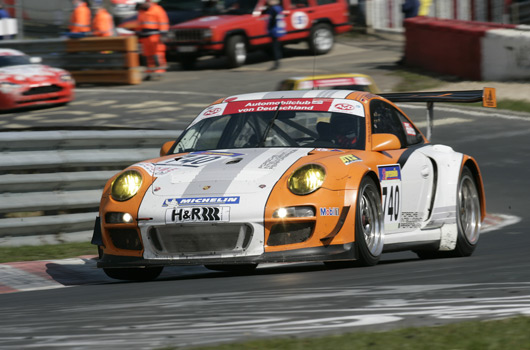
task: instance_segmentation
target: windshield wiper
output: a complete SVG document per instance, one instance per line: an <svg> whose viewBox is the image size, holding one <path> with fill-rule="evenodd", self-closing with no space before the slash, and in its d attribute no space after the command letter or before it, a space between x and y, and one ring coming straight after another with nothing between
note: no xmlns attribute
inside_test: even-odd
<svg viewBox="0 0 530 350"><path fill-rule="evenodd" d="M274 123L278 116L280 111L281 103L282 102L280 102L277 108L273 117L267 126L267 128L265 129L263 137L258 145L258 147L263 147L267 137L274 124Z"/></svg>

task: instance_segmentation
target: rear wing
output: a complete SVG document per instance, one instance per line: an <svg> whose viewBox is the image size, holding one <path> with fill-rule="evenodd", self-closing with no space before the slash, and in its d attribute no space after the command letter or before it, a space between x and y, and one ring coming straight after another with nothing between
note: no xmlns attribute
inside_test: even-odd
<svg viewBox="0 0 530 350"><path fill-rule="evenodd" d="M427 139L431 140L433 126L434 114L434 102L467 103L482 102L483 107L494 108L497 106L495 88L485 88L481 90L449 91L427 92L416 92L394 93L386 93L379 95L395 103L404 102L427 102Z"/></svg>

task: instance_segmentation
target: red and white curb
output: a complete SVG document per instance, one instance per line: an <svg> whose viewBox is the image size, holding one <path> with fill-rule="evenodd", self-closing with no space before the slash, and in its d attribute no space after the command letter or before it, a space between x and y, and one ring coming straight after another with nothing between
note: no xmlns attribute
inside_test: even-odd
<svg viewBox="0 0 530 350"><path fill-rule="evenodd" d="M104 272L96 267L96 256L81 256L83 257L65 259L4 263L0 264L0 294L27 291L41 290L73 286L115 282L116 280L107 277ZM521 219L515 216L500 214L488 214L482 225L481 233L491 232L519 222ZM202 267L181 267L176 274L182 276L207 271ZM280 264L267 264L268 267ZM174 277L175 273L170 274Z"/></svg>

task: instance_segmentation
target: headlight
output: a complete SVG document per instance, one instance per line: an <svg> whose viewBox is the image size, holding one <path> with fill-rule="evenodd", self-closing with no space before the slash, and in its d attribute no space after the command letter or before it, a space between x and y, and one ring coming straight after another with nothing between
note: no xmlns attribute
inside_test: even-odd
<svg viewBox="0 0 530 350"><path fill-rule="evenodd" d="M313 192L320 188L324 181L325 177L325 171L323 167L319 165L315 164L309 164L301 167L294 172L290 177L288 181L288 186L291 192L298 195L305 195Z"/></svg>
<svg viewBox="0 0 530 350"><path fill-rule="evenodd" d="M60 80L63 81L67 82L72 81L73 81L73 79L71 75L69 74L63 74L60 76Z"/></svg>
<svg viewBox="0 0 530 350"><path fill-rule="evenodd" d="M17 89L21 87L21 85L15 83L7 82L0 82L0 90L3 92L9 92L13 90Z"/></svg>
<svg viewBox="0 0 530 350"><path fill-rule="evenodd" d="M111 186L111 194L112 198L118 201L125 201L131 198L136 195L142 184L142 178L141 174L137 171L133 170L128 170L119 175L113 182Z"/></svg>

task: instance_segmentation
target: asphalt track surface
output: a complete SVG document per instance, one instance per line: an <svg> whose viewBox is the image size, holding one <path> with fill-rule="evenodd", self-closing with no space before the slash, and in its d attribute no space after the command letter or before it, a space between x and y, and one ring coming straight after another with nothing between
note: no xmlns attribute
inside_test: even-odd
<svg viewBox="0 0 530 350"><path fill-rule="evenodd" d="M411 252L385 254L378 266L366 268L326 269L322 264L267 265L248 276L208 271L202 267L168 268L158 280L147 283L118 282L105 277L90 257L77 259L0 265L0 315L0 349L88 349L97 348L132 349L154 349L166 346L189 346L240 341L253 338L304 337L360 330L381 330L412 326L436 325L476 319L492 319L530 313L530 240L528 207L530 170L530 115L498 110L471 109L466 107L436 105L435 110L435 127L432 142L450 145L457 150L474 156L481 166L487 196L488 224L472 257L421 261ZM317 61L296 50L289 51L280 71L267 72L271 63L257 55L249 66L225 71L217 61L206 61L194 72L171 72L161 82L147 82L135 87L85 87L78 89L76 102L63 108L3 114L0 119L2 129L32 126L38 128L124 126L181 129L206 104L226 94L274 89L278 81L286 76L346 71L371 73L385 91L397 81L389 73L400 55L400 42L345 42L327 56L318 57ZM425 112L423 106L403 105L404 110L423 128Z"/></svg>

